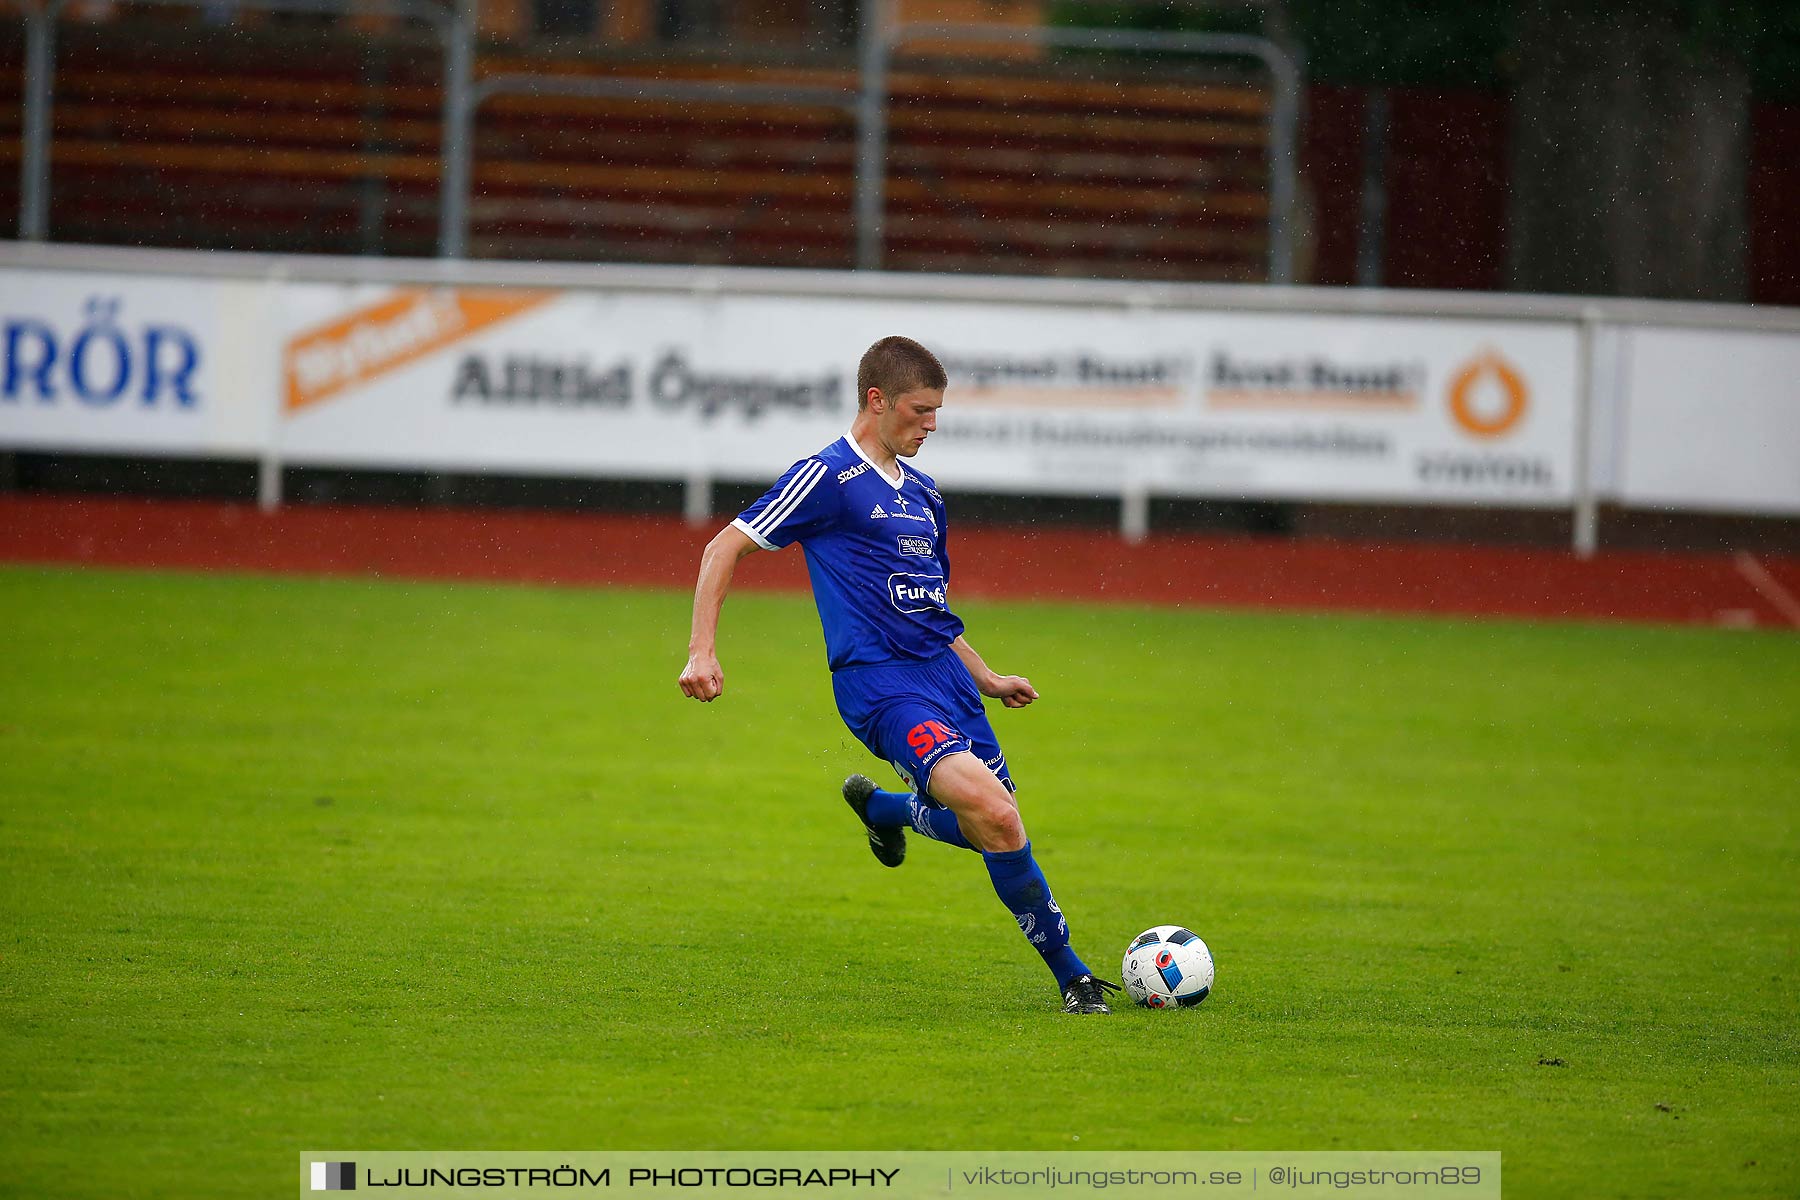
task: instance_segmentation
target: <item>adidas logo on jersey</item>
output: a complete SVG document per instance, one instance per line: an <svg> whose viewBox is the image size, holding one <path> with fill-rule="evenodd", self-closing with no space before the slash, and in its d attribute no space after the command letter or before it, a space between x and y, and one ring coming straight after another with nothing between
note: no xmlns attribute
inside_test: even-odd
<svg viewBox="0 0 1800 1200"><path fill-rule="evenodd" d="M883 509L878 503L873 509L870 514L870 519L883 519L889 517L890 514Z"/></svg>

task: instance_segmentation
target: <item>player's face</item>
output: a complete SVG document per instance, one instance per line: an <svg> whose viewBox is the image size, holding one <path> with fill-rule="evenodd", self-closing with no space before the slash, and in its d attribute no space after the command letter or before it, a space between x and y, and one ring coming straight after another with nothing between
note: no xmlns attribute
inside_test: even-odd
<svg viewBox="0 0 1800 1200"><path fill-rule="evenodd" d="M879 418L881 440L898 455L908 458L916 455L929 434L936 430L936 414L943 402L943 391L939 389L920 389L900 394L893 398Z"/></svg>

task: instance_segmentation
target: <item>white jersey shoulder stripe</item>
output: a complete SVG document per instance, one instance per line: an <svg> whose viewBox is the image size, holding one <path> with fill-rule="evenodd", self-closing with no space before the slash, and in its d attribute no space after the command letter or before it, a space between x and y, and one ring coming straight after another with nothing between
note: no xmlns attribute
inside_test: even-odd
<svg viewBox="0 0 1800 1200"><path fill-rule="evenodd" d="M827 471L824 462L815 459L810 461L797 473L769 507L752 522L754 529L766 536L774 532L787 517L796 509Z"/></svg>

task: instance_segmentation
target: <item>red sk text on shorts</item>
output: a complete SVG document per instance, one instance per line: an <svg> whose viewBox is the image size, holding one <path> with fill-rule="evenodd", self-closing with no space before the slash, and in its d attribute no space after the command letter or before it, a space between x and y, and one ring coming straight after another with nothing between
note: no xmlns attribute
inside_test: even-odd
<svg viewBox="0 0 1800 1200"><path fill-rule="evenodd" d="M953 730L936 720L928 720L916 725L908 732L907 739L908 744L914 751L917 758L924 759L938 745L956 739L958 735Z"/></svg>

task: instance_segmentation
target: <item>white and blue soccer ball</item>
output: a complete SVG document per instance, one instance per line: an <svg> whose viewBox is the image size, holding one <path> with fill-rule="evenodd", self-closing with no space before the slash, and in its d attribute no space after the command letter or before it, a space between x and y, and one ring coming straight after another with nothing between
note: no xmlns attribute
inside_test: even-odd
<svg viewBox="0 0 1800 1200"><path fill-rule="evenodd" d="M1124 955L1121 972L1124 988L1139 1005L1155 1009L1196 1006L1205 1000L1211 991L1215 973L1213 958L1205 942L1188 929L1173 925L1160 925L1144 932L1132 940Z"/></svg>

